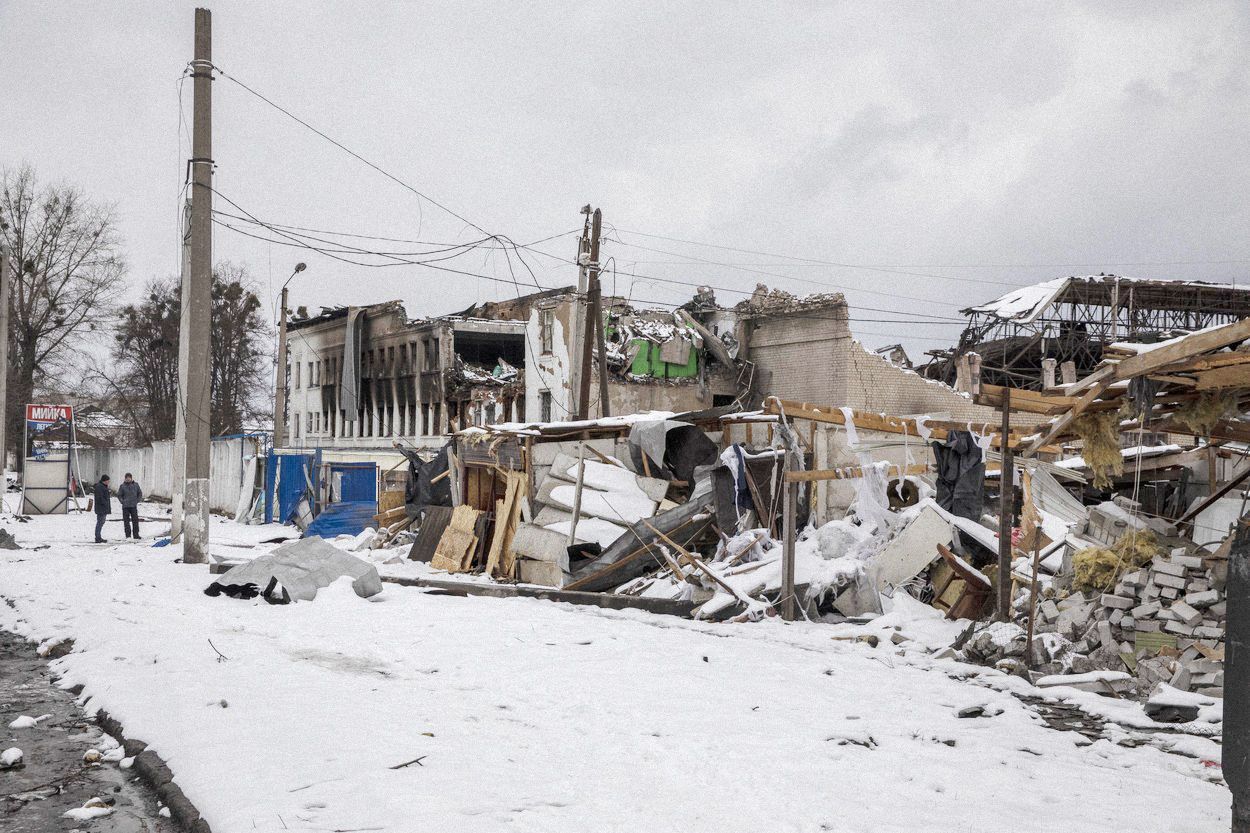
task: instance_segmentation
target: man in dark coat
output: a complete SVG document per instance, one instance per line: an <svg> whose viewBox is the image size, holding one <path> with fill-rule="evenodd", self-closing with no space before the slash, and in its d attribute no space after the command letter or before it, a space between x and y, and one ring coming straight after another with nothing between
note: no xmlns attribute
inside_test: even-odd
<svg viewBox="0 0 1250 833"><path fill-rule="evenodd" d="M109 476L105 473L93 487L93 494L94 510L96 515L95 538L95 543L105 543L102 533L107 516L111 513L111 497L109 489Z"/></svg>
<svg viewBox="0 0 1250 833"><path fill-rule="evenodd" d="M122 508L122 515L125 537L139 539L139 526L138 505L143 496L142 489L134 479L131 473L125 473L124 482L117 488L117 496Z"/></svg>

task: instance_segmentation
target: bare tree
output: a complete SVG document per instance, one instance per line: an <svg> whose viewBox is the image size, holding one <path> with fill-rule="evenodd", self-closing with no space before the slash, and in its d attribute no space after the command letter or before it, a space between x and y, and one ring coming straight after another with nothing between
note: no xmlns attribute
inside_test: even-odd
<svg viewBox="0 0 1250 833"><path fill-rule="evenodd" d="M212 399L211 428L215 435L241 432L248 420L265 413L268 402L263 395L267 388L266 373L269 363L272 332L261 312L263 307L253 289L253 282L245 268L228 263L221 263L214 269L212 292Z"/></svg>
<svg viewBox="0 0 1250 833"><path fill-rule="evenodd" d="M114 339L111 368L97 368L95 375L115 398L117 407L129 415L136 425L136 441L142 444L173 437L179 400L177 375L180 307L180 284L175 278L150 282L141 302L123 307ZM212 296L211 380L212 384L211 431L216 435L240 432L249 419L262 413L267 404L267 376L271 332L261 313L262 307L245 269L225 262L214 268Z"/></svg>
<svg viewBox="0 0 1250 833"><path fill-rule="evenodd" d="M67 368L80 337L95 326L106 311L109 293L118 291L125 268L111 207L88 199L79 188L64 184L41 186L31 166L0 170L0 240L7 246L17 267L11 290L9 390L7 422L10 447L20 443L23 405L30 400L37 382Z"/></svg>
<svg viewBox="0 0 1250 833"><path fill-rule="evenodd" d="M150 281L140 303L127 305L120 310L120 318L112 349L112 372L101 370L100 375L108 384L116 398L135 423L138 442L145 443L173 438L176 419L180 292L176 279Z"/></svg>

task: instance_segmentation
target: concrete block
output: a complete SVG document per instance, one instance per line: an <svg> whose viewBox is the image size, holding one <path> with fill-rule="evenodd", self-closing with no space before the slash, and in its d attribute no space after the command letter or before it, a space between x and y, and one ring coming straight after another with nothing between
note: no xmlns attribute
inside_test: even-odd
<svg viewBox="0 0 1250 833"><path fill-rule="evenodd" d="M1046 599L1041 602L1039 606L1040 617L1047 621L1054 621L1058 618L1060 611L1056 603L1050 599Z"/></svg>
<svg viewBox="0 0 1250 833"><path fill-rule="evenodd" d="M1197 610L1183 601L1177 601L1172 604L1170 609L1173 615L1178 618L1187 625L1194 626L1201 622L1202 618L1202 614Z"/></svg>
<svg viewBox="0 0 1250 833"><path fill-rule="evenodd" d="M1125 574L1120 580L1121 583L1138 589L1144 587L1148 579L1147 572L1139 569Z"/></svg>
<svg viewBox="0 0 1250 833"><path fill-rule="evenodd" d="M1179 576L1156 571L1152 578L1155 585L1161 588L1173 588L1179 590L1184 588L1186 584L1186 580L1183 575Z"/></svg>
<svg viewBox="0 0 1250 833"><path fill-rule="evenodd" d="M1221 627L1198 626L1194 630L1194 636L1200 639L1219 639L1223 637L1225 633L1225 629Z"/></svg>
<svg viewBox="0 0 1250 833"><path fill-rule="evenodd" d="M1136 620L1131 616L1125 615L1118 624L1121 629L1127 631L1132 631L1136 629Z"/></svg>
<svg viewBox="0 0 1250 833"><path fill-rule="evenodd" d="M1084 594L1080 593L1074 593L1058 601L1057 605L1060 611L1065 611L1075 607L1087 604L1089 600L1085 598Z"/></svg>
<svg viewBox="0 0 1250 833"><path fill-rule="evenodd" d="M1184 565L1178 564L1173 561L1157 557L1152 560L1151 568L1155 575L1156 583L1159 575L1167 575L1176 578L1184 578L1188 569Z"/></svg>
<svg viewBox="0 0 1250 833"><path fill-rule="evenodd" d="M567 535L533 524L522 523L516 528L511 547L518 557L530 560L550 562L557 564L563 571L568 569Z"/></svg>
<svg viewBox="0 0 1250 833"><path fill-rule="evenodd" d="M1175 621L1169 621L1162 626L1165 632L1186 636L1192 636L1194 632L1194 628L1181 622Z"/></svg>
<svg viewBox="0 0 1250 833"><path fill-rule="evenodd" d="M1160 598L1167 600L1174 600L1180 597L1182 591L1180 589L1169 587L1164 587L1160 589Z"/></svg>
<svg viewBox="0 0 1250 833"><path fill-rule="evenodd" d="M1119 626L1125 616L1125 610L1112 610L1107 620L1112 626Z"/></svg>
<svg viewBox="0 0 1250 833"><path fill-rule="evenodd" d="M562 587L566 579L566 574L557 563L545 561L536 561L528 559L519 559L517 563L520 582L551 587Z"/></svg>
<svg viewBox="0 0 1250 833"><path fill-rule="evenodd" d="M1135 598L1106 594L1102 594L1100 598L1101 603L1104 607L1122 610L1126 610L1134 607L1136 603Z"/></svg>
<svg viewBox="0 0 1250 833"><path fill-rule="evenodd" d="M1159 587L1151 580L1143 590L1140 598L1147 600L1153 600L1159 598Z"/></svg>
<svg viewBox="0 0 1250 833"><path fill-rule="evenodd" d="M1204 570L1203 557L1184 554L1182 550L1181 555L1174 552L1171 558L1171 564L1178 565L1193 570Z"/></svg>
<svg viewBox="0 0 1250 833"><path fill-rule="evenodd" d="M1140 620L1135 621L1135 632L1157 632L1161 631L1163 624L1157 620L1150 619Z"/></svg>
<svg viewBox="0 0 1250 833"><path fill-rule="evenodd" d="M1201 591L1187 593L1184 599L1186 604L1196 608L1207 608L1215 604L1219 601L1219 592L1212 590L1205 590Z"/></svg>
<svg viewBox="0 0 1250 833"><path fill-rule="evenodd" d="M1096 628L1096 632L1099 644L1104 647L1113 647L1116 643L1112 634L1112 628L1109 622L1104 620L1097 623Z"/></svg>
<svg viewBox="0 0 1250 833"><path fill-rule="evenodd" d="M1208 614L1220 618L1226 617L1227 605L1226 601L1221 601L1208 607L1207 610Z"/></svg>
<svg viewBox="0 0 1250 833"><path fill-rule="evenodd" d="M1150 617L1156 614L1162 607L1158 601L1151 601L1132 608L1131 615L1137 619L1142 619Z"/></svg>
<svg viewBox="0 0 1250 833"><path fill-rule="evenodd" d="M1187 586L1187 592L1203 592L1210 589L1210 582L1204 578L1191 580Z"/></svg>

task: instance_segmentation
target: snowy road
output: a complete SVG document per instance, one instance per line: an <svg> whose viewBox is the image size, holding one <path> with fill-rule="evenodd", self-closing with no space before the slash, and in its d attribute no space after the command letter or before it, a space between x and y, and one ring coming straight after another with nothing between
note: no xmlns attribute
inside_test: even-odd
<svg viewBox="0 0 1250 833"><path fill-rule="evenodd" d="M57 663L67 685L82 683L91 708L104 707L167 760L181 786L218 833L345 830L582 831L992 831L1005 824L1018 831L1162 831L1202 833L1228 828L1229 792L1199 759L1054 730L1005 689L1024 683L985 669L932 659L920 650L834 639L835 628L804 624L712 625L635 612L612 612L529 600L449 597L393 586L368 602L335 585L313 602L283 606L203 596L209 577L204 568L172 563L176 551L126 544L101 548L71 544L90 536L90 518L37 518L15 529L24 546L51 541L49 550L0 553L0 626L35 639L73 635L76 650ZM214 533L257 540L275 532L214 522ZM985 706L990 717L958 718L967 706Z"/></svg>

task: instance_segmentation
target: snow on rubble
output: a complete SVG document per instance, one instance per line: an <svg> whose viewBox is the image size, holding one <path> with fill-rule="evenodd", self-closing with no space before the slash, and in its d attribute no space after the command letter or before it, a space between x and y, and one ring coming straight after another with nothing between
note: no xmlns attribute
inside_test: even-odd
<svg viewBox="0 0 1250 833"><path fill-rule="evenodd" d="M95 547L72 543L90 536L90 517L35 517L22 526L22 541L51 543L47 550L0 552L0 626L37 641L73 639L73 650L52 662L62 686L83 685L87 710L106 709L168 762L182 788L217 833L292 830L634 830L713 831L773 828L784 811L785 829L883 832L982 829L1009 815L1018 829L1210 831L1228 827L1228 792L1195 754L1210 755L1203 738L1181 737L1170 752L1156 744L1126 745L1049 728L1016 694L1033 690L1025 679L935 653L967 625L898 592L873 621L829 626L772 619L746 624L721 624L520 599L460 598L392 585L364 600L343 579L323 589L313 601L285 605L205 596L211 577L200 567L173 563L177 551L135 544ZM863 564L864 535L844 524L820 529L800 544L816 582ZM1140 705L1073 691L1114 709ZM247 530L257 542L281 530L272 526ZM214 519L213 535L237 533Z"/></svg>

